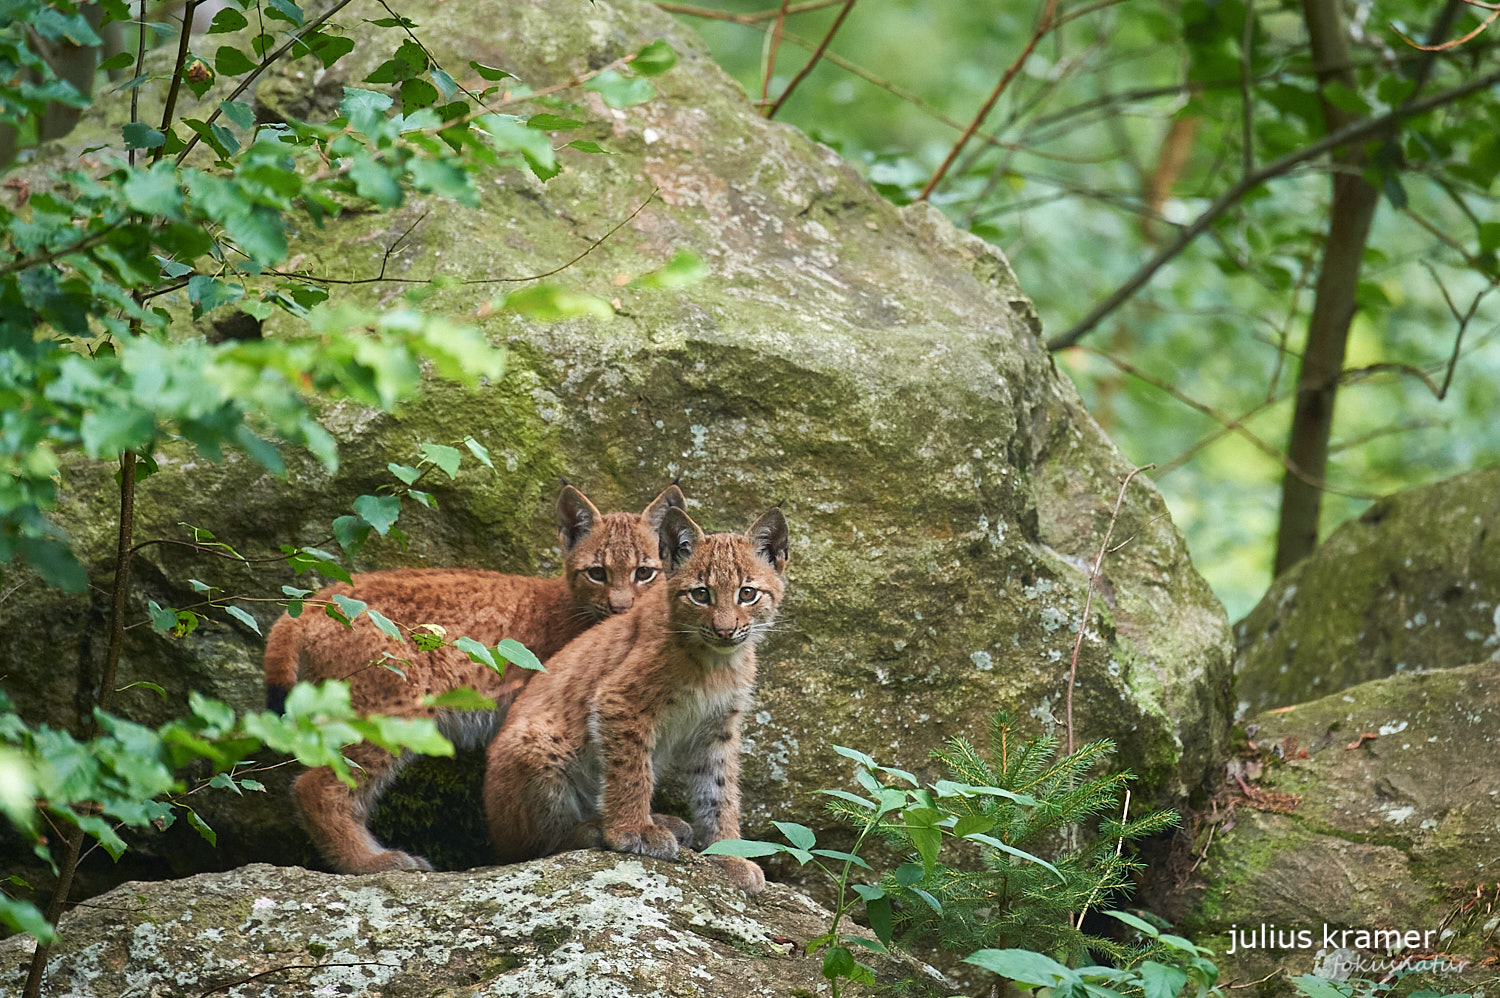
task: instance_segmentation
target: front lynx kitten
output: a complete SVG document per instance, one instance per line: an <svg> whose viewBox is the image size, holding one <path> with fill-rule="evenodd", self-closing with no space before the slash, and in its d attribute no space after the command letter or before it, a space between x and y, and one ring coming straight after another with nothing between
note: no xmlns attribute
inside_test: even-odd
<svg viewBox="0 0 1500 998"><path fill-rule="evenodd" d="M597 621L625 612L657 584L661 566L656 532L667 510L684 506L684 496L674 483L640 514L601 514L577 488L565 486L558 500L559 539L566 556L562 578L542 579L466 569L402 569L355 575L353 583L328 586L311 598L326 600L336 593L360 599L389 618L407 625L438 624L452 637L469 636L491 647L507 636L523 643L544 661ZM357 619L352 629L320 613L281 616L269 635L264 659L268 704L278 710L295 681L348 680L355 710L404 717L434 717L445 736L459 745L480 746L492 736L515 697L533 673L519 668L507 669L503 679L449 644L424 653L384 635L367 619ZM353 791L326 768L313 769L296 779L295 797L304 825L324 859L339 873L360 873L403 868L432 869L427 859L384 847L369 831L367 821L379 796L410 756L397 757L366 742L345 749L345 755L362 768ZM468 685L496 702L495 711L443 711L421 704L424 697ZM407 660L402 677L381 666L386 651Z"/></svg>
<svg viewBox="0 0 1500 998"><path fill-rule="evenodd" d="M607 621L569 643L516 700L509 721L488 749L483 801L499 861L514 862L573 848L602 847L668 859L696 837L699 847L739 835L739 746L742 715L749 710L756 667L755 644L768 633L784 590L783 575L788 555L787 524L779 508L768 511L744 534L704 534L681 509L667 510L659 532L666 582L642 598L630 613ZM649 811L657 780L675 777L684 785L694 822ZM756 863L736 857L714 856L731 880L752 895L764 888L764 874Z"/></svg>

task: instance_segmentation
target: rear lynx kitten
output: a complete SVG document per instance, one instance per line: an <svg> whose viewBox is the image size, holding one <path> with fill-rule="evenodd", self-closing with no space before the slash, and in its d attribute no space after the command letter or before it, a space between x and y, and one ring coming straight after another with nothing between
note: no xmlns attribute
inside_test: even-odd
<svg viewBox="0 0 1500 998"><path fill-rule="evenodd" d="M466 569L402 569L355 575L352 585L330 585L311 598L327 599L336 593L358 598L401 625L438 624L453 638L467 635L491 647L507 636L520 641L544 661L596 622L626 611L657 584L661 566L656 532L668 510L684 506L684 496L674 483L640 514L601 514L579 490L567 485L558 499L559 538L566 557L562 578L542 579ZM279 710L295 681L348 680L353 705L360 713L435 718L444 735L461 746L483 745L495 732L515 696L534 673L518 668L507 669L503 679L449 644L425 653L385 636L366 618L357 619L352 629L320 613L281 617L271 629L264 658L268 705ZM326 861L338 872L359 873L402 868L432 869L424 858L385 847L371 835L366 822L379 796L406 761L366 742L345 749L345 755L361 767L357 789L351 790L326 767L310 770L295 781L295 798L306 829ZM422 705L423 697L468 685L496 702L495 711L443 711ZM404 678L380 665L386 650L408 661Z"/></svg>
<svg viewBox="0 0 1500 998"><path fill-rule="evenodd" d="M571 642L515 700L509 721L488 749L484 799L493 842L501 863L533 858L568 849L595 846L669 859L696 837L699 847L739 835L739 746L742 715L749 710L756 667L755 644L769 632L784 589L783 574L788 556L787 524L779 508L768 511L744 534L705 535L681 509L667 510L659 532L666 583L643 597L629 614L611 619ZM649 811L656 782L674 777L683 784L693 815L692 826L677 818ZM733 882L752 895L764 888L764 874L756 863L736 857L714 856Z"/></svg>

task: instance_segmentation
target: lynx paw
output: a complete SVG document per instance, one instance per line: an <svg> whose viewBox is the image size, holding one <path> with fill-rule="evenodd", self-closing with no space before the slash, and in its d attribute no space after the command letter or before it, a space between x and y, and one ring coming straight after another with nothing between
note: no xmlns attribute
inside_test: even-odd
<svg viewBox="0 0 1500 998"><path fill-rule="evenodd" d="M648 856L661 859L674 859L679 850L678 838L669 827L651 821L643 825L605 831L605 844L611 850Z"/></svg>
<svg viewBox="0 0 1500 998"><path fill-rule="evenodd" d="M692 826L681 818L667 814L653 813L650 818L654 824L664 827L674 836L680 846L684 847L692 845L694 833Z"/></svg>
<svg viewBox="0 0 1500 998"><path fill-rule="evenodd" d="M351 873L370 873L397 870L416 870L432 872L434 868L427 859L398 850L388 850L375 854L359 863L356 868L345 871Z"/></svg>
<svg viewBox="0 0 1500 998"><path fill-rule="evenodd" d="M752 861L740 857L715 855L708 857L719 866L729 881L742 889L749 895L753 896L761 892L766 886L765 876L760 866Z"/></svg>

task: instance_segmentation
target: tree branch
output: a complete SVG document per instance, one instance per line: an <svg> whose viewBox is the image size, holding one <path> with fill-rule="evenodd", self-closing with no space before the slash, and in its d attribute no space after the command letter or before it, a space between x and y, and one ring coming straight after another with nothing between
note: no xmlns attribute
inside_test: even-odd
<svg viewBox="0 0 1500 998"><path fill-rule="evenodd" d="M1162 268L1205 231L1222 215L1258 186L1288 172L1297 166L1344 145L1367 138L1399 122L1461 99L1500 83L1500 70L1496 70L1457 86L1392 110L1386 114L1354 122L1301 149L1281 157L1240 180L1221 195L1196 219L1182 230L1177 237L1142 266L1114 292L1071 328L1047 341L1048 349L1055 351L1075 345L1106 317L1130 299Z"/></svg>

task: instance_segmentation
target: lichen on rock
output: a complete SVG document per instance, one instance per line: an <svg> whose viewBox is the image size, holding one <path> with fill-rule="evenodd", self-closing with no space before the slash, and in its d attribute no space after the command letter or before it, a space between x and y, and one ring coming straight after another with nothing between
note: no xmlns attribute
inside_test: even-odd
<svg viewBox="0 0 1500 998"><path fill-rule="evenodd" d="M59 998L109 998L129 994L378 994L388 998L569 995L584 998L699 995L750 998L822 993L821 957L804 955L802 945L826 931L832 915L790 888L774 886L752 901L723 878L714 864L695 856L673 863L589 851L463 874L402 872L348 877L261 865L167 883L128 883L65 916L41 991ZM862 954L883 985L898 985L916 997L949 993L940 975L912 959ZM33 939L18 936L0 944L0 993L19 993Z"/></svg>

